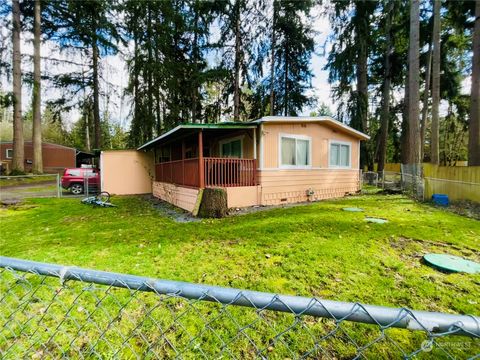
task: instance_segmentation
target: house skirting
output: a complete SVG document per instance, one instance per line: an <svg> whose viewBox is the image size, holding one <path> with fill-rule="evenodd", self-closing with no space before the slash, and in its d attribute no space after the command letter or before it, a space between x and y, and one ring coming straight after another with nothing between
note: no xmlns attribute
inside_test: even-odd
<svg viewBox="0 0 480 360"><path fill-rule="evenodd" d="M343 197L347 194L354 193L360 190L359 170L329 169L320 169L316 170L291 170L259 171L260 186L228 187L224 188L227 194L227 207L236 208L260 205L278 205L288 203L294 203ZM181 208L191 212L198 206L200 193L199 189L180 186L168 183L154 181L152 186L154 196Z"/></svg>
<svg viewBox="0 0 480 360"><path fill-rule="evenodd" d="M358 170L343 169L317 169L299 170L295 169L287 170L276 170L265 170L259 172L259 180L261 184L261 205L277 205L285 203L293 203L343 197L347 194L356 192L360 190L360 174Z"/></svg>
<svg viewBox="0 0 480 360"><path fill-rule="evenodd" d="M180 186L173 184L162 182L158 182L154 181L152 185L152 191L154 196L165 201L190 212L193 212L197 203L199 193L199 189Z"/></svg>

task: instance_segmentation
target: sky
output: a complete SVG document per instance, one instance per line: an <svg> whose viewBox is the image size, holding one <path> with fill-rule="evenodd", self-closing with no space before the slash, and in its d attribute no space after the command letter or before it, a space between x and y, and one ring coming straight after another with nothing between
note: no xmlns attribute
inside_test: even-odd
<svg viewBox="0 0 480 360"><path fill-rule="evenodd" d="M106 98L101 99L101 110L108 108L112 121L127 129L130 122L130 102L128 98L122 95L122 90L128 85L128 74L123 53L119 52L115 55L104 56L101 60L102 76L112 85L102 84L102 90L111 94L107 102ZM312 81L313 88L308 92L317 98L319 103L326 103L332 110L336 109L330 98L330 86L327 81L328 71L323 70L326 63L325 51L324 46L330 33L329 19L314 11L314 20L311 24L315 34L316 53L312 54L311 67L314 75ZM33 65L29 59L33 54L33 46L30 34L24 32L21 37L22 67L22 72L33 71ZM74 57L58 50L58 45L48 41L42 43L42 57L51 57L59 59L66 59L81 62L81 57L77 53ZM49 100L57 98L61 95L60 90L51 87L44 83L42 89L42 103L44 104ZM22 108L24 113L30 108L31 90L29 86L23 85L22 89L23 101ZM63 115L68 128L75 122L80 117L79 111L75 109ZM52 67L43 60L42 65L42 71L51 71L62 72L73 65L67 65ZM12 85L11 80L2 73L0 77L0 83L3 91L11 91ZM10 40L9 30L2 26L0 33L5 40ZM301 115L307 115L314 109L306 108ZM123 52L129 51L124 47Z"/></svg>
<svg viewBox="0 0 480 360"><path fill-rule="evenodd" d="M130 119L130 99L124 96L122 90L128 85L128 74L123 53L129 52L128 48L124 48L115 55L104 56L101 60L102 76L107 81L101 83L103 92L112 94L109 98L102 97L100 106L102 110L108 109L112 122L119 124L125 129L129 129ZM336 107L331 98L331 87L328 81L328 71L324 70L327 60L326 56L331 48L331 44L328 40L331 33L331 27L327 16L320 14L320 9L316 8L313 13L312 29L315 34L315 52L312 56L311 63L311 68L313 72L312 88L308 93L318 99L318 105L325 102L335 114ZM76 53L74 56L58 50L57 44L45 41L42 45L42 56L63 59L68 59L78 62L82 62L81 56ZM33 66L29 59L33 52L33 47L30 34L23 32L21 50L25 58L22 64L22 71L32 71ZM60 97L60 90L44 85L42 91L42 103ZM75 109L63 115L67 127L71 127L73 123L79 119L80 115L79 111ZM31 88L23 85L23 112L27 111L30 106L31 96ZM11 80L0 74L0 80L1 88L5 91L11 91ZM66 65L55 68L43 61L41 70L49 70L56 69L59 73L65 70ZM470 78L466 78L462 85L463 93L470 93ZM2 26L0 34L8 42L10 38L9 30ZM314 109L305 107L301 115L307 115ZM441 104L440 112L442 117L446 111L446 104Z"/></svg>

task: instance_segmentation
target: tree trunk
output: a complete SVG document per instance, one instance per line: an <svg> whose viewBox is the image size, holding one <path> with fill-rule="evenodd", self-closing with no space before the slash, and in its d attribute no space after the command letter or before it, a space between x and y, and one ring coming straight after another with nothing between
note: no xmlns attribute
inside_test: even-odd
<svg viewBox="0 0 480 360"><path fill-rule="evenodd" d="M240 115L240 86L241 48L241 37L240 30L241 32L240 5L240 0L236 0L235 3L235 51L234 88L234 121L239 121Z"/></svg>
<svg viewBox="0 0 480 360"><path fill-rule="evenodd" d="M41 31L40 27L41 17L41 7L40 0L35 0L34 9L34 71L33 94L33 163L33 173L39 174L43 173L42 150L41 117L41 82L40 53Z"/></svg>
<svg viewBox="0 0 480 360"><path fill-rule="evenodd" d="M409 148L408 164L420 164L420 150L419 141L420 137L419 118L419 0L411 0L410 11L410 28L409 49L408 60L409 58L408 73L408 121L407 144Z"/></svg>
<svg viewBox="0 0 480 360"><path fill-rule="evenodd" d="M405 81L405 88L403 108L402 114L401 135L401 163L404 164L408 163L408 159L410 158L410 148L408 144L408 136L409 128L408 123L409 101L409 90L408 86L409 82L408 70Z"/></svg>
<svg viewBox="0 0 480 360"><path fill-rule="evenodd" d="M367 133L368 131L368 81L367 77L368 73L368 67L367 69L368 59L367 44L366 44L368 33L368 15L365 8L365 1L356 3L357 16L356 35L356 41L359 47L359 50L356 63L357 89L357 115L362 132ZM362 142L361 147L361 168L365 167L365 163L369 168L369 170L373 170L373 161L371 161L369 152L367 148L369 144Z"/></svg>
<svg viewBox="0 0 480 360"><path fill-rule="evenodd" d="M432 76L432 113L431 136L430 142L431 144L431 163L435 164L439 164L439 113L440 91L440 34L441 22L440 16L441 0L434 0L434 7L433 42L433 53Z"/></svg>
<svg viewBox="0 0 480 360"><path fill-rule="evenodd" d="M86 149L87 151L91 151L90 134L90 120L91 114L90 105L88 105L88 108L84 110L85 128L85 143Z"/></svg>
<svg viewBox="0 0 480 360"><path fill-rule="evenodd" d="M470 110L469 131L468 162L468 166L480 166L480 1L477 0L475 8L475 20L473 36L472 80L471 85L471 94Z"/></svg>
<svg viewBox="0 0 480 360"><path fill-rule="evenodd" d="M98 64L98 60L99 54L96 33L96 24L94 24L93 34L92 49L93 71L93 108L94 130L94 145L96 149L100 149L101 145L101 126L100 121L99 98L99 83Z"/></svg>
<svg viewBox="0 0 480 360"><path fill-rule="evenodd" d="M380 132L379 155L377 172L383 172L386 158L388 135L388 128L390 117L390 98L391 76L391 68L390 57L392 49L391 42L391 29L393 6L393 0L390 0L387 11L386 32L386 50L384 67L385 65L385 71L382 95L381 123Z"/></svg>
<svg viewBox="0 0 480 360"><path fill-rule="evenodd" d="M289 69L288 66L289 66L288 61L288 49L284 49L284 55L285 71L284 82L285 80L284 89L284 116L288 116L288 73ZM288 47L287 44L286 47Z"/></svg>
<svg viewBox="0 0 480 360"><path fill-rule="evenodd" d="M23 173L25 169L24 164L24 139L23 130L22 107L22 96L21 61L20 38L21 29L20 10L19 0L12 0L12 21L13 27L12 32L13 54L12 60L13 70L13 150L12 169Z"/></svg>
<svg viewBox="0 0 480 360"><path fill-rule="evenodd" d="M275 58L276 36L276 28L275 30L276 22L276 1L274 0L273 3L273 12L272 27L271 50L270 79L271 77L270 92L270 115L273 116L275 115L274 108L275 97L274 88L275 80L274 82L275 70Z"/></svg>
<svg viewBox="0 0 480 360"><path fill-rule="evenodd" d="M427 58L425 80L425 87L423 99L422 116L420 125L421 133L421 152L420 157L423 162L425 153L425 141L428 111L428 106L430 89L431 69L432 59L432 55L431 42L429 46Z"/></svg>

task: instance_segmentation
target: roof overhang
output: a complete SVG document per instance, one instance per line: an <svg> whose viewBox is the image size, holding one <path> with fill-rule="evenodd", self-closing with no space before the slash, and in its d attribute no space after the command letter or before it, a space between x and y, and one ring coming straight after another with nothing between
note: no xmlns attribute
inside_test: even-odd
<svg viewBox="0 0 480 360"><path fill-rule="evenodd" d="M303 116L267 116L250 122L251 123L261 124L262 123L305 123L309 122L314 123L325 123L334 128L354 136L362 140L367 140L371 137L351 127L328 116L311 117Z"/></svg>
<svg viewBox="0 0 480 360"><path fill-rule="evenodd" d="M249 129L256 128L258 125L249 121L248 123L227 123L205 124L184 124L180 125L144 144L137 148L137 150L143 150L148 148L160 142L164 142L176 136L180 136L184 134L195 132L198 130L226 130L230 129L234 130L245 129Z"/></svg>

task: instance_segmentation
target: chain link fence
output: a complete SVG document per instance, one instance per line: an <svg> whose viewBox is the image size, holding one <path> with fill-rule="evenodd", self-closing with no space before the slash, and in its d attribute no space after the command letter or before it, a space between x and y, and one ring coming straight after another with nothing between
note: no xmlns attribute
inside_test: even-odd
<svg viewBox="0 0 480 360"><path fill-rule="evenodd" d="M61 195L60 176L59 174L47 174L43 175L32 175L10 176L0 176L0 199L2 202L7 201L18 201L27 198L50 197L58 197Z"/></svg>
<svg viewBox="0 0 480 360"><path fill-rule="evenodd" d="M16 202L28 198L76 197L82 198L98 194L100 187L98 178L94 177L84 177L74 182L67 182L62 185L60 174L45 174L43 175L0 176L0 201L5 202Z"/></svg>
<svg viewBox="0 0 480 360"><path fill-rule="evenodd" d="M34 262L0 256L0 354L3 359L30 358L140 358L144 359L195 358L247 359L252 358L290 359L305 358L324 359L383 358L477 358L480 354L480 317L456 315L324 300L316 298L282 295L171 281Z"/></svg>
<svg viewBox="0 0 480 360"><path fill-rule="evenodd" d="M363 182L364 186L363 191L365 193L372 192L372 188L380 188L387 191L403 193L418 200L424 201L425 187L424 179L422 175L422 171L421 164L401 164L401 172L385 171L379 172L369 171L363 172Z"/></svg>

